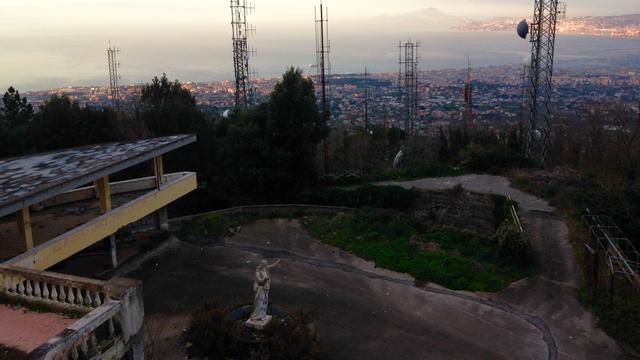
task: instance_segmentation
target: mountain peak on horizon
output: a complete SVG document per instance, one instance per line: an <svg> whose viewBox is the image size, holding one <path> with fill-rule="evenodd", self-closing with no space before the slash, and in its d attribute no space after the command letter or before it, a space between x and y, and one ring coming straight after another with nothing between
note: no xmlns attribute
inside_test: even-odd
<svg viewBox="0 0 640 360"><path fill-rule="evenodd" d="M434 7L427 7L429 8L424 8L407 13L405 14L411 16L427 17L431 17L448 18L453 17L450 15L445 13L439 9Z"/></svg>

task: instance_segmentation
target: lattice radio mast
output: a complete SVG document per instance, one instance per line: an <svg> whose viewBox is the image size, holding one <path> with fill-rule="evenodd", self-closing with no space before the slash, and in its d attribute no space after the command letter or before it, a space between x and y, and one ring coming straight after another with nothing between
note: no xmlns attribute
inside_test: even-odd
<svg viewBox="0 0 640 360"><path fill-rule="evenodd" d="M566 15L566 3L561 3L557 0L535 0L533 20L530 28L524 19L518 27L518 34L525 39L527 34L531 29L530 40L532 45L531 58L531 65L529 69L527 107L528 105L528 116L526 150L526 155L531 161L545 166L549 158L550 136L551 125L553 118L551 102L552 90L552 80L554 61L556 31L558 22L564 19Z"/></svg>
<svg viewBox="0 0 640 360"><path fill-rule="evenodd" d="M398 92L399 100L399 120L404 122L405 132L410 135L415 135L417 119L419 98L418 93L418 74L419 52L420 43L409 41L403 44L399 42L399 65L398 84L399 88Z"/></svg>
<svg viewBox="0 0 640 360"><path fill-rule="evenodd" d="M318 76L320 80L321 102L322 113L325 127L331 126L330 97L330 80L331 68L329 56L330 54L329 25L328 9L321 1L319 7L319 15L316 7L314 8L315 18L316 52ZM328 169L328 148L327 139L323 143L323 160L325 173Z"/></svg>
<svg viewBox="0 0 640 360"><path fill-rule="evenodd" d="M120 66L120 64L117 59L117 55L120 53L120 49L114 46L113 47L109 41L107 52L109 77L110 87L110 93L112 104L114 108L119 109L120 105L119 80L120 79L118 71Z"/></svg>
<svg viewBox="0 0 640 360"><path fill-rule="evenodd" d="M235 82L235 105L236 109L243 109L248 107L252 104L253 90L251 83L252 73L249 66L250 56L255 54L255 50L249 48L248 37L255 33L255 28L247 24L247 16L254 11L255 7L247 2L247 0L232 0L230 5L232 18L232 36Z"/></svg>
<svg viewBox="0 0 640 360"><path fill-rule="evenodd" d="M467 78L464 89L464 96L465 108L463 116L464 125L467 126L467 124L473 120L473 93L474 89L473 84L471 78L471 74L470 57L468 56Z"/></svg>
<svg viewBox="0 0 640 360"><path fill-rule="evenodd" d="M369 98L370 92L368 79L368 75L369 75L367 67L365 65L364 80L364 85L365 89L364 93L365 115L365 123L364 121L365 133L369 134L368 133L369 125Z"/></svg>

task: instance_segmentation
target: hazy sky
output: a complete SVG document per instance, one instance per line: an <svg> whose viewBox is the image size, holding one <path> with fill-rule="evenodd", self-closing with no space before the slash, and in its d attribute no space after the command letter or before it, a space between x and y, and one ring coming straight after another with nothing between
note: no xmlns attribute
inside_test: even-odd
<svg viewBox="0 0 640 360"><path fill-rule="evenodd" d="M0 12L0 22L6 31L30 33L44 30L57 31L62 29L79 31L81 27L106 27L128 25L213 24L227 24L229 20L229 0L26 0L3 0ZM347 21L375 15L404 13L424 8L435 7L450 15L471 17L516 16L528 15L532 11L533 1L529 0L368 0L335 0L327 2L331 11L331 16L334 21ZM256 23L275 23L282 24L308 21L318 0L254 0L258 10L251 20ZM636 0L578 0L569 2L569 14L576 16L582 15L619 14L640 12L640 2Z"/></svg>
<svg viewBox="0 0 640 360"><path fill-rule="evenodd" d="M232 78L229 0L0 0L0 23L3 29L0 33L0 90L12 84L26 90L84 84L104 84L106 75L105 50L109 40L121 47L122 83L148 81L152 76L166 72L172 79L201 81ZM398 40L412 38L423 42L423 68L462 67L466 62L464 54L473 53L479 63L485 55L484 64L494 64L499 53L508 53L503 62L519 61L528 50L529 45L512 34L499 35L492 54L482 54L484 39L476 40L471 33L454 39L432 34L426 27L434 24L419 17L393 16L414 13L421 9L436 8L451 16L479 19L503 16L530 17L533 10L533 0L324 0L330 11L333 65L336 72L356 71L365 63L374 71L388 71L396 66L397 56L395 48ZM258 50L258 57L251 61L261 76L278 75L288 65L305 67L315 61L313 16L318 0L255 0L256 12L249 18L259 31L250 41ZM628 14L640 12L640 0L569 0L569 16ZM393 15L382 21L375 19L383 15ZM508 47L499 44L508 41Z"/></svg>

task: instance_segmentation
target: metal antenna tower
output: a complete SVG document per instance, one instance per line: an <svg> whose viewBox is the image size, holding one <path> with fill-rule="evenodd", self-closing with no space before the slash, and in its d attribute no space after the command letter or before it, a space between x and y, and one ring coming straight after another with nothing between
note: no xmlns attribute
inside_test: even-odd
<svg viewBox="0 0 640 360"><path fill-rule="evenodd" d="M253 12L255 8L245 0L231 0L232 30L233 56L234 60L235 85L235 105L236 109L241 109L246 108L251 105L253 93L253 89L251 83L251 77L252 73L249 66L250 55L255 54L255 50L250 49L248 43L248 36L255 33L255 28L248 25L247 20L247 15Z"/></svg>
<svg viewBox="0 0 640 360"><path fill-rule="evenodd" d="M314 8L315 20L316 51L318 76L320 80L321 102L322 111L325 127L331 126L330 99L330 83L329 81L331 69L329 57L330 53L329 26L328 7L323 5L321 0L319 7L319 15L316 7ZM326 139L323 143L323 159L325 173L328 168L328 145Z"/></svg>
<svg viewBox="0 0 640 360"><path fill-rule="evenodd" d="M404 122L405 131L412 136L415 132L416 128L419 97L418 96L418 82L419 42L409 41L403 44L400 41L399 48L399 75L398 79L399 91L399 120Z"/></svg>
<svg viewBox="0 0 640 360"><path fill-rule="evenodd" d="M464 94L465 108L463 116L464 124L466 128L467 123L473 120L473 85L471 79L471 74L470 57L468 56L468 67L467 78L464 89Z"/></svg>
<svg viewBox="0 0 640 360"><path fill-rule="evenodd" d="M108 62L109 77L110 85L110 92L112 104L118 110L120 106L119 79L118 71L120 64L117 59L117 55L120 53L120 49L114 46L113 47L109 41L107 52Z"/></svg>
<svg viewBox="0 0 640 360"><path fill-rule="evenodd" d="M368 74L368 70L366 66L365 65L364 80L364 85L365 89L364 93L365 113L365 121L364 125L365 129L365 133L368 133L369 125L369 91Z"/></svg>
<svg viewBox="0 0 640 360"><path fill-rule="evenodd" d="M549 155L550 130L552 121L552 109L551 105L552 85L556 32L558 21L563 19L566 13L566 4L560 4L558 0L535 0L533 20L531 25L530 41L532 45L531 58L531 65L529 70L528 89L528 115L526 156L531 160L541 165L546 165ZM523 20L518 30L521 37L526 38L528 27Z"/></svg>

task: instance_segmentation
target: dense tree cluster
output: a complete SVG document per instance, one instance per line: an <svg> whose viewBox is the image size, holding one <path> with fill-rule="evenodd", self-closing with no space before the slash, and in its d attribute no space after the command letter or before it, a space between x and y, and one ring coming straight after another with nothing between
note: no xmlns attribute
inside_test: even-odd
<svg viewBox="0 0 640 360"><path fill-rule="evenodd" d="M316 105L314 84L298 70L290 68L276 86L268 101L253 108L233 113L229 118L206 115L197 108L195 97L177 81L170 82L165 74L142 88L139 100L128 114L108 107L83 107L65 96L53 96L41 106L38 112L13 88L9 89L3 99L3 106L0 110L0 157L122 140L187 133L195 133L198 137L197 143L168 155L166 160L168 169L197 171L201 184L197 192L177 205L180 212L191 212L241 204L292 201L317 180L316 149L327 133Z"/></svg>

